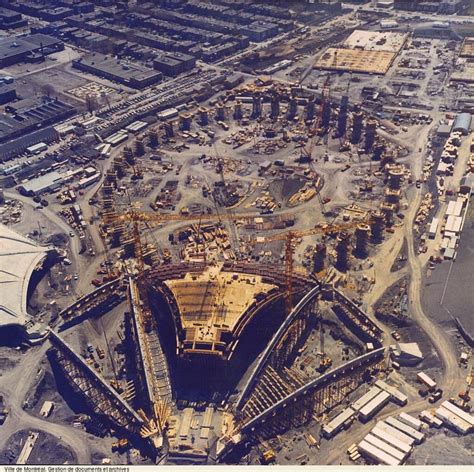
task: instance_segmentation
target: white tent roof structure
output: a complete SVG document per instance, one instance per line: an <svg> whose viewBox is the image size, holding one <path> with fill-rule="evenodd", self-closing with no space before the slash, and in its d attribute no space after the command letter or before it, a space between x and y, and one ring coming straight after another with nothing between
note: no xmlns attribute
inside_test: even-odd
<svg viewBox="0 0 474 472"><path fill-rule="evenodd" d="M0 327L12 325L24 325L28 318L26 309L27 301L27 293L29 281L34 270L52 248L39 246L36 242L18 233L12 229L4 225L0 224Z"/></svg>

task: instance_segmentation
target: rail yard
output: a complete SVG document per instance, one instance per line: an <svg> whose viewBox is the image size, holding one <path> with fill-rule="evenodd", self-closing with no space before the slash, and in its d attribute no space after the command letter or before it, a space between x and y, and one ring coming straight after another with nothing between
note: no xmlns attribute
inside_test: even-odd
<svg viewBox="0 0 474 472"><path fill-rule="evenodd" d="M463 1L422 2L418 8L400 0L373 2L286 2L181 0L144 2L11 0L0 6L0 464L187 465L197 464L362 465L473 465L474 415L471 411L474 333L472 317L472 196L474 192L473 68L474 20Z"/></svg>

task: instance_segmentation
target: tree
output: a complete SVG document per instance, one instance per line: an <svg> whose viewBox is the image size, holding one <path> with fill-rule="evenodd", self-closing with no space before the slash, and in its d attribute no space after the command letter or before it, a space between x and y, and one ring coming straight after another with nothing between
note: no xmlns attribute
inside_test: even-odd
<svg viewBox="0 0 474 472"><path fill-rule="evenodd" d="M49 97L47 98L51 98L51 96L56 94L56 91L53 85L51 84L44 84L41 89L41 91L43 95Z"/></svg>
<svg viewBox="0 0 474 472"><path fill-rule="evenodd" d="M94 95L86 95L85 98L85 102L87 111L92 115L95 110L97 110L98 106L98 104L97 97Z"/></svg>

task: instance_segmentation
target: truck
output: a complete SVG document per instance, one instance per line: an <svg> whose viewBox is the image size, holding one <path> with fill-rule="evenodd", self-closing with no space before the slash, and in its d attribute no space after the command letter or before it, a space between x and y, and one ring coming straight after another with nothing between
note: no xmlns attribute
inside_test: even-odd
<svg viewBox="0 0 474 472"><path fill-rule="evenodd" d="M264 464L268 464L274 462L276 459L276 455L273 449L270 449L263 451L261 455L261 462Z"/></svg>
<svg viewBox="0 0 474 472"><path fill-rule="evenodd" d="M129 443L128 439L124 438L122 438L117 441L112 443L112 451L122 452L126 450L128 448L129 444Z"/></svg>
<svg viewBox="0 0 474 472"><path fill-rule="evenodd" d="M90 283L96 287L100 287L102 284L102 282L98 279L93 279Z"/></svg>

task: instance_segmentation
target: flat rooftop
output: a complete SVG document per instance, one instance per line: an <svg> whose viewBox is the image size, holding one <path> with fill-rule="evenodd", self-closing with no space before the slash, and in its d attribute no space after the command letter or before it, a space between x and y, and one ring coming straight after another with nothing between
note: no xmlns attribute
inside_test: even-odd
<svg viewBox="0 0 474 472"><path fill-rule="evenodd" d="M156 76L159 72L136 63L132 63L127 61L119 60L113 57L96 53L94 54L86 55L79 60L75 62L84 64L100 72L101 71L121 78L124 80L134 80L141 81L153 76Z"/></svg>
<svg viewBox="0 0 474 472"><path fill-rule="evenodd" d="M398 53L402 49L406 42L408 37L408 33L390 32L379 32L359 30L355 30L347 39L344 43L344 48L355 49L363 49L369 51L385 51Z"/></svg>
<svg viewBox="0 0 474 472"><path fill-rule="evenodd" d="M379 51L352 49L333 48L329 48L315 63L314 68L326 70L336 70L354 72L379 74L383 75L387 72L396 57L397 53L388 51Z"/></svg>
<svg viewBox="0 0 474 472"><path fill-rule="evenodd" d="M26 36L18 37L11 36L0 39L0 59L25 53L38 51L41 47L48 48L62 43L62 41L47 35L40 33L37 33Z"/></svg>

